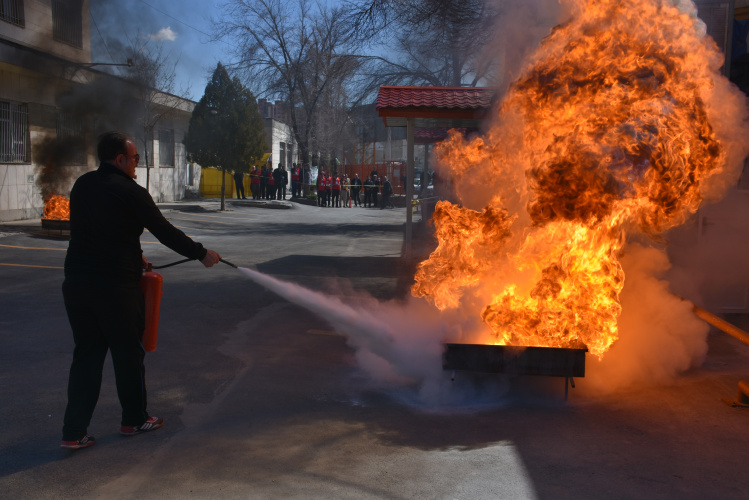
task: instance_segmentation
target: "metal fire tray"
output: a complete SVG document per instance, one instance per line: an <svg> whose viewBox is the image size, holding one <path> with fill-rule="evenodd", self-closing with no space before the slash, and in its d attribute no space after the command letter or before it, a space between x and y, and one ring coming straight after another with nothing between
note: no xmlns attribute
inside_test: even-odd
<svg viewBox="0 0 749 500"><path fill-rule="evenodd" d="M52 219L42 218L41 221L42 229L49 230L60 230L58 231L70 230L70 220L56 219Z"/></svg>
<svg viewBox="0 0 749 500"><path fill-rule="evenodd" d="M446 343L442 359L444 370L467 371L516 375L529 375L556 376L565 378L565 400L568 393L568 383L575 387L573 377L585 377L585 357L586 349L543 347L509 346L478 344L468 344Z"/></svg>

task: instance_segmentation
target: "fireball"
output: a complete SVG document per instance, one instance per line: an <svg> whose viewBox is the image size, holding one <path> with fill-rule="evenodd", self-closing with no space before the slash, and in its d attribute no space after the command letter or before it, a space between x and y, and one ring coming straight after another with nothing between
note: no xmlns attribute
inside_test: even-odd
<svg viewBox="0 0 749 500"><path fill-rule="evenodd" d="M440 202L433 218L439 246L418 269L412 295L424 297L441 310L468 308L478 299L484 301L478 313L486 326L483 342L507 345L565 347L585 347L600 358L618 338L619 295L626 281L619 258L629 235L642 235L658 240L663 232L686 221L704 200L737 179L739 160L747 151L746 145L730 144L721 134L727 120L745 131L742 117L722 116L716 104L720 101L724 109L744 110L745 104L738 92L716 93L730 87L719 72L723 60L713 41L707 37L691 2L664 0L576 0L575 15L546 38L501 103L491 128L484 137L467 141L455 133L436 150L440 167L448 171L464 204L489 200L482 210ZM485 181L489 194L476 196L476 177Z"/></svg>

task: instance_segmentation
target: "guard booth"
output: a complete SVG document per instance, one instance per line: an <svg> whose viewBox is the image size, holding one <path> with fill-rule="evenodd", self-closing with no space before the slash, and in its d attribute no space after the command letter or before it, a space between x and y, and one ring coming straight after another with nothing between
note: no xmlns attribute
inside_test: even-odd
<svg viewBox="0 0 749 500"><path fill-rule="evenodd" d="M414 197L414 147L417 135L426 143L438 142L446 137L449 129L460 129L465 133L479 130L482 122L488 115L493 105L496 93L494 89L482 87L427 87L405 86L381 86L378 93L376 108L386 127L407 127L406 200L406 220L405 235L406 257L411 259L413 230L412 226L414 209L412 201ZM433 134L435 129L440 129L444 132Z"/></svg>

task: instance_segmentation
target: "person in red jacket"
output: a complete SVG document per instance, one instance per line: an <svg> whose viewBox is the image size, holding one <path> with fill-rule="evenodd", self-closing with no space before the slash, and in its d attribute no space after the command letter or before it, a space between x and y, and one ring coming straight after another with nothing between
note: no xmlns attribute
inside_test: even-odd
<svg viewBox="0 0 749 500"><path fill-rule="evenodd" d="M332 180L331 175L326 175L325 178L324 182L325 190L325 206L331 206L332 184Z"/></svg>
<svg viewBox="0 0 749 500"><path fill-rule="evenodd" d="M335 176L331 178L331 192L332 196L331 201L331 206L338 208L340 207L341 180L339 175L335 175Z"/></svg>
<svg viewBox="0 0 749 500"><path fill-rule="evenodd" d="M291 175L291 181L292 185L291 189L292 193L292 199L297 199L300 188L300 181L301 171L299 167L294 162Z"/></svg>
<svg viewBox="0 0 749 500"><path fill-rule="evenodd" d="M266 199L272 200L275 199L276 193L276 185L274 177L272 174L272 169L268 167L267 172L267 194Z"/></svg>
<svg viewBox="0 0 749 500"><path fill-rule="evenodd" d="M318 175L317 180L317 188L318 202L318 206L322 207L325 206L325 172L321 171Z"/></svg>

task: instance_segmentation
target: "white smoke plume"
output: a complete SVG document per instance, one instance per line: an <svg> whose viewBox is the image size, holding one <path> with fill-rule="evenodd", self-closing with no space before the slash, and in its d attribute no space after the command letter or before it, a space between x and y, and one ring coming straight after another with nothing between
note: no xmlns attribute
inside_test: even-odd
<svg viewBox="0 0 749 500"><path fill-rule="evenodd" d="M245 268L240 268L241 272L252 280L295 304L304 308L327 320L338 333L346 335L349 344L356 349L356 355L359 365L374 381L389 385L418 385L428 379L439 378L441 371L442 338L447 334L446 325L441 318L435 315L432 307L422 300L414 300L403 305L392 302L380 302L371 297L362 295L356 307L345 303L339 299Z"/></svg>
<svg viewBox="0 0 749 500"><path fill-rule="evenodd" d="M583 390L590 389L595 392L610 392L634 385L649 385L666 383L680 373L690 368L701 364L707 351L707 334L710 327L692 313L692 303L673 294L663 277L671 266L664 249L633 244L626 247L621 260L626 276L626 284L621 294L622 313L618 322L620 338L599 362L594 356L588 356L586 368L586 379L579 384Z"/></svg>

